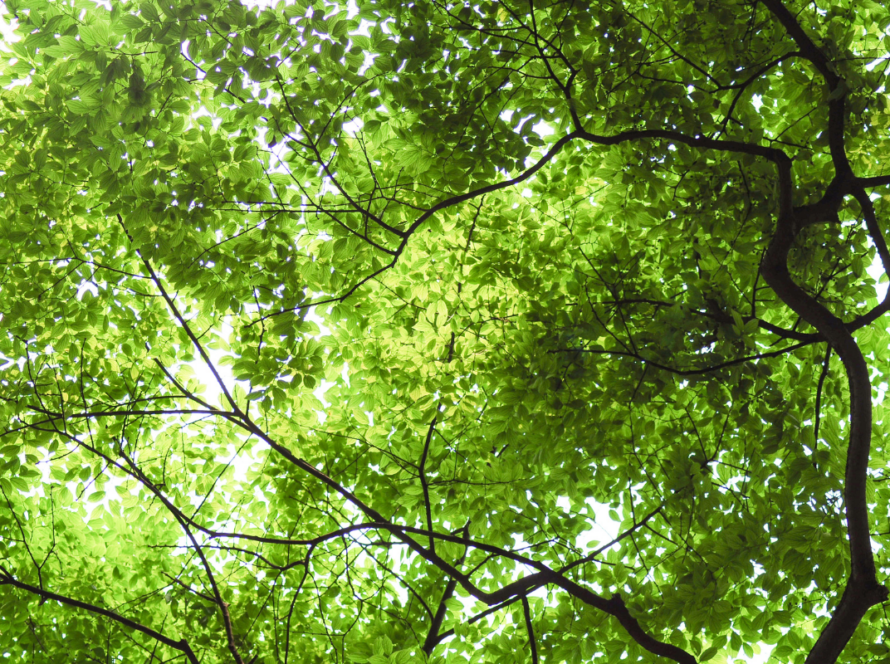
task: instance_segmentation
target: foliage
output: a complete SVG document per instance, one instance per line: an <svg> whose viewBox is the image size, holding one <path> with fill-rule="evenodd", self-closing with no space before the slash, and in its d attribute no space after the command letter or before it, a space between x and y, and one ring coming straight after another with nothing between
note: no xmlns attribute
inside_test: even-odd
<svg viewBox="0 0 890 664"><path fill-rule="evenodd" d="M888 502L883 387L889 341L870 265L890 266L880 220L888 211L888 9L870 0L691 0L532 3L370 0L346 7L311 1L252 8L224 0L113 2L107 9L85 0L6 0L21 37L2 58L0 378L0 652L9 662L500 662L727 661L769 651L775 662L889 661L890 624L884 616Z"/></svg>

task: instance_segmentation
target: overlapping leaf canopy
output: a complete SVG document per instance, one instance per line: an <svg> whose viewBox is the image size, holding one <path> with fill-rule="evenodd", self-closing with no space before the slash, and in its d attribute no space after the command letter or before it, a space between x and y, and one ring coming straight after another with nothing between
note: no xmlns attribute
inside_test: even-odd
<svg viewBox="0 0 890 664"><path fill-rule="evenodd" d="M0 586L0 653L11 662L459 662L729 661L767 651L784 662L887 661L888 484L883 389L889 341L870 266L890 268L883 232L889 199L888 9L872 1L738 1L404 3L382 0L345 6L303 1L256 8L222 0L96 4L90 1L6 0L20 37L0 65L0 356Z"/></svg>

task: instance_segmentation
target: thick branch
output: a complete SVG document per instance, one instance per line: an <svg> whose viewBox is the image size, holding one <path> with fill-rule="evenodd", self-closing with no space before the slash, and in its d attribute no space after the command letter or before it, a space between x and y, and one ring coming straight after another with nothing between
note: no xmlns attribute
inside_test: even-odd
<svg viewBox="0 0 890 664"><path fill-rule="evenodd" d="M797 46L802 57L810 61L824 78L830 89L834 89L840 79L827 57L816 45L806 33L795 17L780 0L762 0L763 5L774 15Z"/></svg>
<svg viewBox="0 0 890 664"><path fill-rule="evenodd" d="M450 577L441 597L435 614L432 619L431 624L422 648L429 658L434 649L443 639L445 635L440 635L441 626L447 611L447 602L452 598L457 586L457 581L454 577ZM462 564L469 552L469 547L465 547L464 552L457 564ZM462 530L464 536L468 535L469 520Z"/></svg>
<svg viewBox="0 0 890 664"><path fill-rule="evenodd" d="M857 178L857 185L867 188L886 186L890 185L890 175L884 175L880 176L877 176L861 178Z"/></svg>
<svg viewBox="0 0 890 664"><path fill-rule="evenodd" d="M777 162L789 159L782 150L747 142L727 140L719 140L701 136L690 136L679 132L668 130L635 130L621 132L611 136L602 136L585 131L573 132L584 140L600 145L609 146L631 141L650 139L661 139L702 149L726 152L746 154L763 157L773 162Z"/></svg>
<svg viewBox="0 0 890 664"><path fill-rule="evenodd" d="M447 583L432 621L422 648L429 658L435 648L445 635L440 636L439 632L447 610L447 601L452 598L457 586L457 581L454 577L450 577Z"/></svg>
<svg viewBox="0 0 890 664"><path fill-rule="evenodd" d="M844 133L846 109L845 104L845 91L842 80L833 64L827 56L806 33L796 18L780 0L763 0L763 3L782 25L787 33L798 46L801 56L811 62L825 81L830 94L828 106L829 116L827 129L829 148L837 175L844 178L853 174L846 155Z"/></svg>
<svg viewBox="0 0 890 664"><path fill-rule="evenodd" d="M523 596L521 600L523 607L526 628L529 640L529 644L531 653L532 664L538 664L538 660L537 645L531 618L530 608L527 597Z"/></svg>
<svg viewBox="0 0 890 664"><path fill-rule="evenodd" d="M791 197L790 167L784 175L780 167L780 195L785 203L778 218L776 231L763 258L762 271L764 278L780 299L804 320L817 329L839 356L847 373L850 397L850 435L847 453L844 494L851 560L851 574L840 603L807 659L808 664L834 664L867 610L888 597L887 589L877 582L873 554L871 548L866 487L871 431L871 387L868 367L860 349L846 325L800 287L792 280L787 267L787 257L801 224L794 211L787 204Z"/></svg>
<svg viewBox="0 0 890 664"><path fill-rule="evenodd" d="M190 664L199 664L198 658L184 639L175 641L161 633L107 609L51 592L17 580L4 568L0 567L0 585L10 585L38 596L45 600L53 600L72 607L80 609L103 616L134 630L142 633L184 654L188 660Z"/></svg>

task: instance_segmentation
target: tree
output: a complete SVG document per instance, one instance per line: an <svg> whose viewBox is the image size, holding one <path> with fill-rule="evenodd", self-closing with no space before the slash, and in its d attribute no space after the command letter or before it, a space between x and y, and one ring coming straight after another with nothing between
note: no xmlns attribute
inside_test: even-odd
<svg viewBox="0 0 890 664"><path fill-rule="evenodd" d="M887 8L870 0L752 1L410 3L376 0L349 7L305 1L259 8L221 0L120 2L6 0L20 37L2 63L2 148L0 452L0 652L10 662L496 662L730 661L769 646L776 662L888 661L888 489L885 405L890 297L879 298L872 272L887 276L890 256L881 222L890 201Z"/></svg>

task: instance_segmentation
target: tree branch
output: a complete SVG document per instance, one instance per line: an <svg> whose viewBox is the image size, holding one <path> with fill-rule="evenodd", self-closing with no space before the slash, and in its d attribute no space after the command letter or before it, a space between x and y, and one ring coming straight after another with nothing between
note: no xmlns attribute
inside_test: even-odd
<svg viewBox="0 0 890 664"><path fill-rule="evenodd" d="M821 372L818 381L815 405L814 428L814 457L813 464L816 469L815 453L818 447L819 441L819 433L821 413L821 401L823 385L828 374L829 366L829 362L831 354L831 345L826 343L826 351Z"/></svg>
<svg viewBox="0 0 890 664"><path fill-rule="evenodd" d="M107 609L51 592L17 580L4 568L0 565L0 585L10 585L38 596L45 600L53 600L69 606L87 611L108 618L129 628L147 635L153 639L182 653L186 656L190 664L199 664L199 660L186 641L182 639L175 641L161 633Z"/></svg>
<svg viewBox="0 0 890 664"><path fill-rule="evenodd" d="M432 437L438 417L434 417L428 429L419 466L419 476L423 491L425 512L426 512L427 527L430 533L429 538L429 542L430 550L435 552L435 541L432 534L433 530L433 526L429 491L429 487L426 476L425 467Z"/></svg>
<svg viewBox="0 0 890 664"><path fill-rule="evenodd" d="M871 389L869 370L861 351L846 325L795 283L788 272L787 258L801 224L790 203L793 186L789 167L780 166L780 197L782 202L775 232L763 257L761 269L766 282L786 305L817 330L838 354L847 374L850 398L850 429L844 483L844 496L851 560L851 573L839 605L808 656L807 664L833 664L849 640L868 608L887 599L888 589L877 582L869 528L866 489L872 418Z"/></svg>
<svg viewBox="0 0 890 664"><path fill-rule="evenodd" d="M538 664L538 657L536 640L532 623L531 618L530 608L527 596L523 595L521 599L525 620L525 625L529 640L532 664Z"/></svg>

